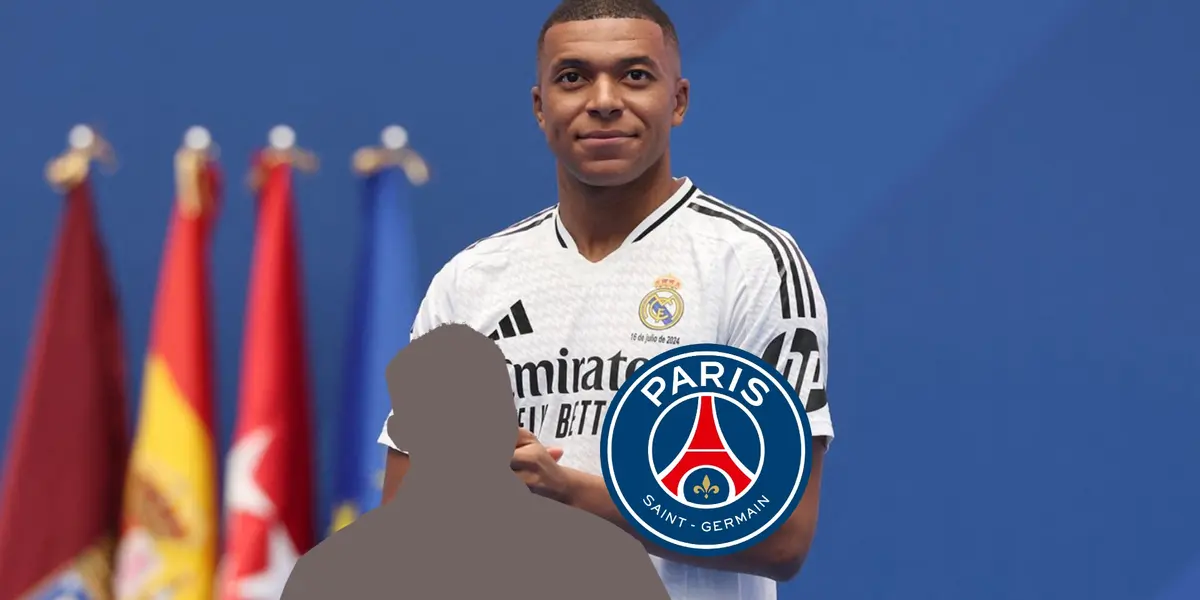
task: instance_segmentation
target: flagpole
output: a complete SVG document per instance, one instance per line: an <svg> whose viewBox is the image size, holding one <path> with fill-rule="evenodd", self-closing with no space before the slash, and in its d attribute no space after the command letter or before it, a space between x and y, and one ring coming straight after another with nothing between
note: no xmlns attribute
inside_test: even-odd
<svg viewBox="0 0 1200 600"><path fill-rule="evenodd" d="M259 153L257 168L252 169L248 177L248 185L256 193L260 190L266 173L271 167L281 164L288 164L295 170L305 173L315 173L319 168L319 161L313 153L296 145L296 133L292 128L286 125L277 125L270 130L268 136L268 147Z"/></svg>
<svg viewBox="0 0 1200 600"><path fill-rule="evenodd" d="M190 218L198 216L203 210L208 200L209 190L205 189L201 176L203 171L218 152L209 131L201 126L192 126L186 132L181 146L176 152L174 158L176 178L176 197L181 215Z"/></svg>
<svg viewBox="0 0 1200 600"><path fill-rule="evenodd" d="M117 164L115 153L109 143L93 127L83 124L73 126L68 135L68 149L50 161L45 170L46 181L57 191L66 191L87 180L93 162L99 162L110 173L116 168Z"/></svg>
<svg viewBox="0 0 1200 600"><path fill-rule="evenodd" d="M364 147L355 152L352 158L352 169L359 175L370 176L385 168L400 167L413 186L421 186L428 182L430 174L428 164L425 159L408 145L408 132L400 125L391 125L384 128L381 134L381 145Z"/></svg>

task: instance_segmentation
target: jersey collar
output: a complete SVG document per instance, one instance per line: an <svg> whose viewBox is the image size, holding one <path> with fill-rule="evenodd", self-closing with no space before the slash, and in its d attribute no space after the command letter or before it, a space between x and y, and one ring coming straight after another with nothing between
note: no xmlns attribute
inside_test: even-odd
<svg viewBox="0 0 1200 600"><path fill-rule="evenodd" d="M621 245L623 247L640 241L665 222L698 191L696 186L687 176L677 179L681 184L677 191L648 216L635 228ZM574 251L578 249L574 241L559 219L557 206L554 211L554 219L555 233L558 245L562 248Z"/></svg>

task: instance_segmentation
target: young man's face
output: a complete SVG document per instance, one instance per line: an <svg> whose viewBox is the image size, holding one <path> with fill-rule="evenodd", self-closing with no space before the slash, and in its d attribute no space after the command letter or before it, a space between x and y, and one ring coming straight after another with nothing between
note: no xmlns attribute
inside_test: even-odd
<svg viewBox="0 0 1200 600"><path fill-rule="evenodd" d="M687 107L688 82L680 78L678 50L668 42L658 24L644 19L599 19L555 24L546 33L539 61L539 84L533 88L534 112L553 152L567 171L586 184L600 186L622 185L639 177L667 151L671 127L681 124Z"/></svg>

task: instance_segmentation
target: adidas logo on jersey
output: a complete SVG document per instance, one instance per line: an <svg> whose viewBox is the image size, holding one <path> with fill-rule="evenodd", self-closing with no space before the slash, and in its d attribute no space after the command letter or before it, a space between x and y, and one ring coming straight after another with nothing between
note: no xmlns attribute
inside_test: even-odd
<svg viewBox="0 0 1200 600"><path fill-rule="evenodd" d="M492 331L488 337L494 341L534 333L521 300L517 300L509 309L509 314L502 318L499 323L497 329Z"/></svg>

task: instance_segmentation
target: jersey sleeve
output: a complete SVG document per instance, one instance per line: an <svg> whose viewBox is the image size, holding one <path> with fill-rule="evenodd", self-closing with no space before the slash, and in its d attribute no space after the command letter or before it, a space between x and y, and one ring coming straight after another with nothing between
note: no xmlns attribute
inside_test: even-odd
<svg viewBox="0 0 1200 600"><path fill-rule="evenodd" d="M824 298L814 273L795 241L787 232L776 229L787 245L779 258L766 254L745 253L740 259L743 275L734 294L728 344L754 354L775 367L793 386L804 405L814 437L833 438L834 433L826 392L828 373L828 320Z"/></svg>
<svg viewBox="0 0 1200 600"><path fill-rule="evenodd" d="M431 331L439 326L453 321L452 288L453 282L452 265L450 263L435 275L420 304L412 326L410 330L410 342L415 339ZM389 415L385 420L377 442L397 451L404 452L392 439L388 431L388 423L394 415L394 411L389 411Z"/></svg>

